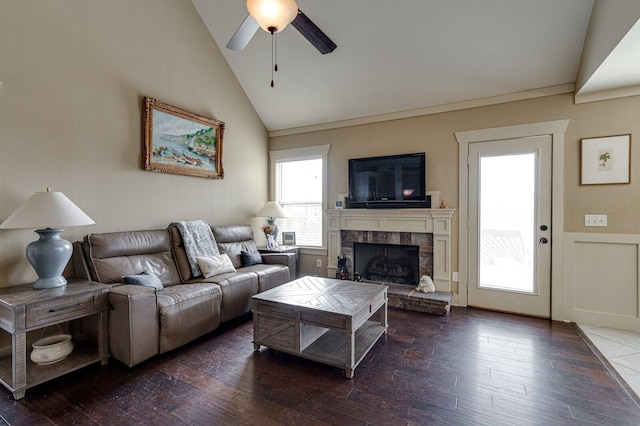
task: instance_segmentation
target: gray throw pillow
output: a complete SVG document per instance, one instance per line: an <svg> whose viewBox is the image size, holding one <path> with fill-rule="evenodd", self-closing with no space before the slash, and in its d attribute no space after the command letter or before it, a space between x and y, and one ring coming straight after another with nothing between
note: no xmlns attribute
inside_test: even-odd
<svg viewBox="0 0 640 426"><path fill-rule="evenodd" d="M251 266L257 264L262 264L263 262L261 255L259 252L251 252L241 251L241 258L242 266L244 267Z"/></svg>
<svg viewBox="0 0 640 426"><path fill-rule="evenodd" d="M129 284L140 285L152 287L159 291L164 289L163 285L159 277L154 274L151 270L147 269L141 274L137 275L130 275L123 277L124 283Z"/></svg>

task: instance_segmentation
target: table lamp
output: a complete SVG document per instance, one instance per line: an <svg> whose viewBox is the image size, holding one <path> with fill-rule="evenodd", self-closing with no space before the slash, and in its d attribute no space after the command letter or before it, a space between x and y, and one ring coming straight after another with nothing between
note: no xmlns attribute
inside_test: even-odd
<svg viewBox="0 0 640 426"><path fill-rule="evenodd" d="M67 281L62 274L71 257L73 249L72 244L59 237L62 231L61 227L89 225L96 223L61 192L51 192L49 187L46 192L36 192L10 216L0 225L0 229L41 228L34 231L40 235L40 239L32 242L26 248L26 257L40 278L33 284L33 289L42 289L53 288L66 285Z"/></svg>
<svg viewBox="0 0 640 426"><path fill-rule="evenodd" d="M265 232L265 236L269 234L273 236L275 245L277 248L277 242L278 236L280 231L278 226L275 221L276 218L284 218L288 217L286 213L282 208L278 202L274 201L268 201L264 206L257 214L258 217L267 217L268 228L270 228L271 232L267 232L267 227L263 228Z"/></svg>

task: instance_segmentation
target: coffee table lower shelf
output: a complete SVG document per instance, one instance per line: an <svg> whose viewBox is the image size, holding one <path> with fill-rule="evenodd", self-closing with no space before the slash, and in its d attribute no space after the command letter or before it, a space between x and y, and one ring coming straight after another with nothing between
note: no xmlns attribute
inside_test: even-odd
<svg viewBox="0 0 640 426"><path fill-rule="evenodd" d="M343 332L332 330L328 330L321 336L312 343L298 355L304 358L340 368L353 371L359 364L376 342L386 331L386 327L376 322L367 321L355 332L355 348L354 365L350 366L347 360L346 349L348 335ZM354 373L347 373L347 378L352 378Z"/></svg>
<svg viewBox="0 0 640 426"><path fill-rule="evenodd" d="M381 336L386 333L387 325L373 321L367 321L353 334L353 362L348 354L348 349L351 344L351 334L341 330L333 330L306 324L297 324L289 321L285 327L282 321L279 326L263 334L264 338L256 336L254 340L254 349L258 351L261 345L304 358L343 369L347 378L353 378L354 370Z"/></svg>

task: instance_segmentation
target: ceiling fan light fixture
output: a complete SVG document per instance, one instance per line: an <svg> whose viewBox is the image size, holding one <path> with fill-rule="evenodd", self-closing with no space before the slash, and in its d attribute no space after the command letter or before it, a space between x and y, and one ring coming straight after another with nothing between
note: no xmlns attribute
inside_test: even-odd
<svg viewBox="0 0 640 426"><path fill-rule="evenodd" d="M294 20L298 13L298 7L295 0L247 0L246 5L248 12L258 23L263 30L272 33L272 29L275 28L275 32L281 32L290 23Z"/></svg>

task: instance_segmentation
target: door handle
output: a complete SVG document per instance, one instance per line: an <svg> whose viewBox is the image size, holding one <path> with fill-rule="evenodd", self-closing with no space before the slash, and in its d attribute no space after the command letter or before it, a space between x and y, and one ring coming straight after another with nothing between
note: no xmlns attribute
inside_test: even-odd
<svg viewBox="0 0 640 426"><path fill-rule="evenodd" d="M550 241L547 238L543 237L539 239L540 243L545 244L546 244Z"/></svg>
<svg viewBox="0 0 640 426"><path fill-rule="evenodd" d="M541 225L540 228L540 230L544 231L548 230L548 226L546 225Z"/></svg>

